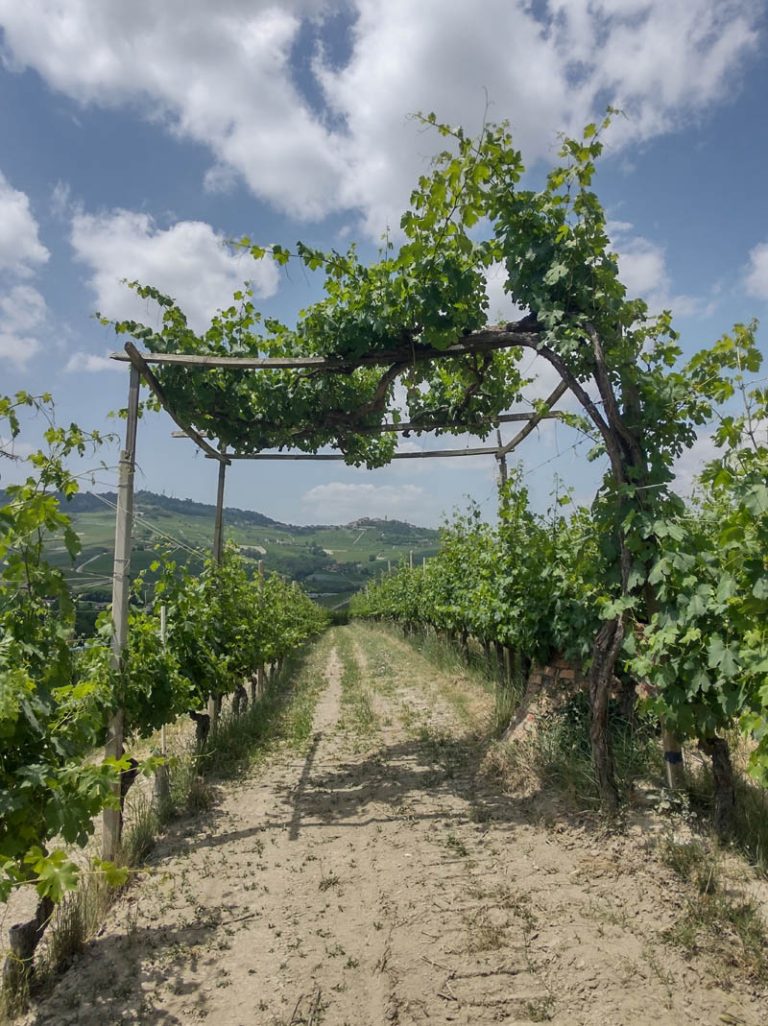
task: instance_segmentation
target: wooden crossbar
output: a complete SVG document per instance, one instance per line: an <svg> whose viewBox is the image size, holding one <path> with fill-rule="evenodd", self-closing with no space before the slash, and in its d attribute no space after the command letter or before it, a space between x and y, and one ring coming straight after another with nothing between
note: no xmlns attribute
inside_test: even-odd
<svg viewBox="0 0 768 1026"><path fill-rule="evenodd" d="M539 339L538 333L517 329L515 324L487 328L472 334L467 341L457 343L443 350L414 343L372 353L354 359L315 357L242 357L163 353L141 353L146 363L160 365L175 365L208 369L270 370L309 369L335 371L347 371L356 367L429 361L463 356L521 346L534 347ZM110 355L112 359L125 362L131 357L118 352Z"/></svg>
<svg viewBox="0 0 768 1026"><path fill-rule="evenodd" d="M263 452L251 453L235 453L231 452L227 454L227 460L298 461L344 461L345 455L336 453L267 453ZM394 453L391 459L449 458L453 457L486 455L496 455L499 450L495 447L481 447L462 449L428 450L413 452Z"/></svg>

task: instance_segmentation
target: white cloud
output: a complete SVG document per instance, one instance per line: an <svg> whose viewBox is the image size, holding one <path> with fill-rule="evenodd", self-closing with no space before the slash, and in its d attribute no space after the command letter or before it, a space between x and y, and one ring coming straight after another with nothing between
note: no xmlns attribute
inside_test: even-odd
<svg viewBox="0 0 768 1026"><path fill-rule="evenodd" d="M149 115L165 124L172 132L208 145L218 161L236 168L254 191L303 216L318 216L330 206L340 171L337 140L312 113L293 83L288 62L303 16L313 16L323 4L304 2L274 4L249 0L223 0L214 7L205 0L167 0L160 4L145 0L127 5L121 0L43 0L26 12L13 0L0 0L0 21L4 27L6 49L17 66L36 68L51 86L82 102L103 105L142 104Z"/></svg>
<svg viewBox="0 0 768 1026"><path fill-rule="evenodd" d="M745 284L748 295L768 301L768 241L757 245L750 252Z"/></svg>
<svg viewBox="0 0 768 1026"><path fill-rule="evenodd" d="M392 485L354 484L339 481L312 487L301 498L302 505L307 508L307 516L314 522L346 522L359 517L388 517L398 519L422 519L435 516L429 496L423 488L412 484Z"/></svg>
<svg viewBox="0 0 768 1026"><path fill-rule="evenodd" d="M45 323L47 314L45 299L38 290L27 284L20 284L0 293L0 359L4 359L20 368L24 366L40 349L40 343L36 335Z"/></svg>
<svg viewBox="0 0 768 1026"><path fill-rule="evenodd" d="M488 93L491 118L509 117L516 139L529 160L551 154L558 130L576 130L610 101L629 113L612 134L613 146L664 132L733 93L733 79L757 45L758 0L551 0L547 6L524 0L486 0L481 9L462 0L349 0L351 57L339 67L318 48L313 66L318 94L309 102L295 82L291 60L301 29L320 25L325 14L338 14L338 6L319 0L285 0L279 5L262 0L223 0L214 7L202 0L124 3L119 0L40 0L36 5L0 0L7 60L17 67L33 67L54 87L81 102L108 105L137 105L172 132L208 146L216 161L206 180L209 189L232 185L225 168L234 168L253 192L296 216L317 218L338 209L359 208L373 237L396 223L416 174L425 168L441 141L408 120L408 112L435 110L443 119L478 129Z"/></svg>
<svg viewBox="0 0 768 1026"><path fill-rule="evenodd" d="M65 367L66 372L76 372L97 373L105 371L123 371L124 365L112 359L108 356L93 354L78 350L71 354Z"/></svg>
<svg viewBox="0 0 768 1026"><path fill-rule="evenodd" d="M147 214L116 210L105 214L95 215L79 212L73 217L71 239L76 255L89 269L89 283L94 292L99 311L111 318L130 318L159 323L158 306L141 299L123 284L124 279L149 283L175 298L188 316L192 328L204 331L216 310L230 305L233 292L242 286L245 277L251 279L257 294L264 297L275 293L278 281L277 269L270 260L255 263L248 257L230 251L225 238L204 222L181 221L163 231Z"/></svg>
<svg viewBox="0 0 768 1026"><path fill-rule="evenodd" d="M70 185L59 179L51 191L50 206L52 215L59 219L63 219L68 218L72 209L73 203Z"/></svg>
<svg viewBox="0 0 768 1026"><path fill-rule="evenodd" d="M0 323L3 329L12 333L32 331L40 327L45 321L47 310L45 300L38 290L28 285L16 285L0 297Z"/></svg>
<svg viewBox="0 0 768 1026"><path fill-rule="evenodd" d="M489 301L488 310L488 321L492 324L497 324L519 320L527 313L519 307L504 290L504 284L507 278L506 268L500 262L491 266L486 275L486 292Z"/></svg>
<svg viewBox="0 0 768 1026"><path fill-rule="evenodd" d="M691 447L685 450L675 463L674 467L676 491L686 496L692 493L696 485L696 479L707 463L712 461L722 455L722 450L718 448L711 434L701 434L695 441Z"/></svg>
<svg viewBox="0 0 768 1026"><path fill-rule="evenodd" d="M4 283L0 283L0 359L22 368L40 348L40 343L36 336L37 330L43 326L46 316L46 303L41 293L30 284L18 284L18 279L30 279L39 265L49 261L49 252L39 239L38 225L32 213L28 196L11 185L0 171L0 272Z"/></svg>
<svg viewBox="0 0 768 1026"><path fill-rule="evenodd" d="M36 338L29 336L9 333L0 329L0 359L4 359L21 369L40 348L40 343Z"/></svg>
<svg viewBox="0 0 768 1026"><path fill-rule="evenodd" d="M662 288L666 288L668 277L665 252L663 247L639 236L625 241L618 253L620 277L627 288L630 296L646 297Z"/></svg>
<svg viewBox="0 0 768 1026"><path fill-rule="evenodd" d="M38 225L32 213L28 196L24 193L12 187L0 171L0 271L10 272L21 277L28 277L32 275L35 267L46 262L49 258L49 252L40 241L38 233Z"/></svg>
<svg viewBox="0 0 768 1026"><path fill-rule="evenodd" d="M665 248L661 245L641 236L633 234L633 225L626 222L614 221L607 224L618 259L620 279L627 288L629 298L641 298L645 300L652 315L668 308L679 316L688 316L701 313L710 314L717 303L714 299L707 303L699 297L673 293Z"/></svg>

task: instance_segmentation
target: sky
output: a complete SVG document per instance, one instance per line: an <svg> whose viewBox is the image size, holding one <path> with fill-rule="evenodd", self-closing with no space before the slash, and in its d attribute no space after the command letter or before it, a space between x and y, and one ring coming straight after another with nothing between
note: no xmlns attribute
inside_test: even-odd
<svg viewBox="0 0 768 1026"><path fill-rule="evenodd" d="M294 0L270 4L256 0L131 0L0 0L0 393L51 391L60 421L119 431L109 412L125 404L128 371L107 358L119 342L93 313L158 323L157 312L126 289L122 280L143 280L173 295L200 329L246 280L253 284L258 308L288 322L321 292L315 277L252 261L228 244L245 233L258 242L343 247L353 240L373 259L384 232L395 229L418 175L427 171L440 142L410 116L420 110L477 132L484 118L508 120L534 181L557 156L559 132L576 133L610 104L619 107L596 180L626 285L655 309L672 308L686 353L712 343L735 322L768 316L768 150L767 4L753 0ZM335 463L241 463L228 470L226 502L293 523L342 523L361 516L388 516L434 526L470 496L490 515L495 502L495 462L490 456L445 460L404 460L370 473ZM213 502L217 468L187 441L170 437L174 426L165 415L152 415L139 426L137 487ZM585 462L588 445L552 421L533 434L519 453L526 483L540 508L554 489L571 486L578 501L589 501L600 468ZM118 445L106 447L83 487L113 488ZM514 316L499 274L488 282L492 322ZM714 450L706 431L679 467L682 485ZM42 425L27 423L16 451L35 443ZM403 442L408 449L436 447L424 436ZM21 471L6 462L0 486ZM553 384L544 371L536 395ZM439 445L479 444L465 437Z"/></svg>

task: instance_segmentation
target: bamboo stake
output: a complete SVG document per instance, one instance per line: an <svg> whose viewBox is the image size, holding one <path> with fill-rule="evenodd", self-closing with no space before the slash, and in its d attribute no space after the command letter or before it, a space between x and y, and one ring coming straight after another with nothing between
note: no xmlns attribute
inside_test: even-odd
<svg viewBox="0 0 768 1026"><path fill-rule="evenodd" d="M136 443L140 386L140 374L136 366L132 364L130 373L125 441L125 445L120 454L113 571L111 665L119 681L123 668L123 657L128 638L128 618ZM117 805L103 810L102 854L106 861L115 861L119 853L122 831L121 786L119 778L113 787ZM120 706L109 724L104 758L122 759L125 723L125 710Z"/></svg>

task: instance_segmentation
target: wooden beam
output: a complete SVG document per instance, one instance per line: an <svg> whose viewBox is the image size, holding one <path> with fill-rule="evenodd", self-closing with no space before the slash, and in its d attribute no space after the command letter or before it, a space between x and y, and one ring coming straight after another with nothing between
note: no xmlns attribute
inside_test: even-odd
<svg viewBox="0 0 768 1026"><path fill-rule="evenodd" d="M345 461L345 455L337 453L267 453L263 452L253 453L236 453L232 452L227 455L228 460L315 461ZM448 458L453 457L485 455L497 455L498 447L478 447L462 449L429 450L414 452L395 453L390 459Z"/></svg>
<svg viewBox="0 0 768 1026"><path fill-rule="evenodd" d="M216 505L212 554L214 562L218 564L222 563L223 551L223 525L225 480L227 461L221 459L219 466L217 488L217 500Z"/></svg>
<svg viewBox="0 0 768 1026"><path fill-rule="evenodd" d="M119 676L124 670L124 651L128 641L128 625L134 493L135 459L141 374L137 366L131 365L127 410L125 444L120 455L116 516L112 587L112 620L111 669ZM116 805L104 809L102 816L102 856L107 861L114 862L119 856L122 828L121 785L119 777L113 788ZM110 720L104 758L118 760L122 758L125 726L125 713L122 703Z"/></svg>
<svg viewBox="0 0 768 1026"><path fill-rule="evenodd" d="M528 422L517 434L510 442L503 446L498 451L498 457L499 459L515 449L536 427L547 415L552 416L551 408L562 396L568 390L568 386L565 382L561 382L545 401L545 405L540 412L534 414Z"/></svg>
<svg viewBox="0 0 768 1026"><path fill-rule="evenodd" d="M364 434L391 433L395 432L432 433L439 430L448 432L452 428L457 428L456 422L449 422L427 425L416 422L402 422L398 424L386 423L376 427L358 429L351 433ZM503 414L491 420L481 422L476 427L485 426L490 428L499 423L512 423L527 422L535 418L539 419L557 419L561 417L561 412L548 410L542 414L532 413L519 413ZM185 431L174 431L171 436L178 439L189 438L193 437ZM470 434L476 433L473 429L466 427L461 429L461 433Z"/></svg>
<svg viewBox="0 0 768 1026"><path fill-rule="evenodd" d="M466 336L466 340L442 350L416 343L405 345L355 358L295 357L224 357L205 355L140 353L146 364L187 366L208 369L266 370L315 369L331 371L348 371L356 367L429 361L463 356L522 346L529 348L536 345L540 339L538 331L519 330L515 324L490 327ZM121 361L133 358L120 353L113 353L110 358ZM126 352L134 344L126 343Z"/></svg>
<svg viewBox="0 0 768 1026"><path fill-rule="evenodd" d="M193 428L181 421L173 409L162 386L148 365L144 356L130 340L125 346L126 357L142 376L155 396L177 426L187 435L210 457L226 463L228 458L220 453L206 441L206 439Z"/></svg>

